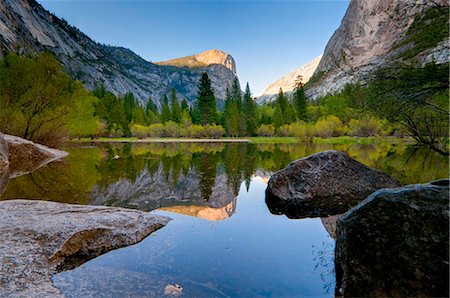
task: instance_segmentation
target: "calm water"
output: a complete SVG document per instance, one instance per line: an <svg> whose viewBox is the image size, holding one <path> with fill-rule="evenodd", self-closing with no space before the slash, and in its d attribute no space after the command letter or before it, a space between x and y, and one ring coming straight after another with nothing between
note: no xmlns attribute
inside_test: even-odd
<svg viewBox="0 0 450 298"><path fill-rule="evenodd" d="M118 206L141 209L172 217L173 221L138 244L110 252L88 262L73 270L62 272L54 276L54 282L69 297L86 297L163 296L166 284L181 284L184 296L297 296L333 296L335 281L333 267L334 240L330 235L333 219L310 218L294 220L281 216L272 215L266 205L264 192L271 173L284 167L291 161L319 151L334 149L344 151L366 165L380 169L396 177L404 184L424 182L448 176L448 161L434 152L402 144L383 143L373 145L325 145L307 146L295 144L119 144L69 148L70 156L64 161L52 163L30 174L11 179L1 199L24 198L49 200L73 203Z"/></svg>

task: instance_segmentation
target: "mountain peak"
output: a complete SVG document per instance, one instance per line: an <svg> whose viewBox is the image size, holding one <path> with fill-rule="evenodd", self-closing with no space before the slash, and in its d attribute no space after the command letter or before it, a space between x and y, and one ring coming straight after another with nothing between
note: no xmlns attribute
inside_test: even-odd
<svg viewBox="0 0 450 298"><path fill-rule="evenodd" d="M193 68L206 67L212 65L222 65L232 71L235 76L236 74L236 68L234 59L231 55L223 51L216 49L212 49L200 53L188 56L172 59L167 61L159 62L155 64L161 65Z"/></svg>

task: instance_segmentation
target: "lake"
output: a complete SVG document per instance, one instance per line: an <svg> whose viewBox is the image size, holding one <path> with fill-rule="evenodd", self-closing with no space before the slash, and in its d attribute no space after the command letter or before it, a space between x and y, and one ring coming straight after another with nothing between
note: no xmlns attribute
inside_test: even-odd
<svg viewBox="0 0 450 298"><path fill-rule="evenodd" d="M234 296L288 296L333 297L335 283L333 258L334 254L333 218L315 218L293 219L270 213L265 201L265 189L271 174L296 159L321 151L333 149L347 152L350 156L367 165L384 171L406 184L426 182L448 176L448 159L432 151L403 143L392 143L384 141L374 144L333 145L220 143L88 144L72 144L66 149L70 154L65 160L51 163L31 173L10 180L0 199L26 198L71 203L116 206L139 209L169 216L174 220L136 245L112 251L87 262L75 269L58 273L52 280L69 297L115 297L164 296L165 285L181 284L184 296L206 296L211 297Z"/></svg>

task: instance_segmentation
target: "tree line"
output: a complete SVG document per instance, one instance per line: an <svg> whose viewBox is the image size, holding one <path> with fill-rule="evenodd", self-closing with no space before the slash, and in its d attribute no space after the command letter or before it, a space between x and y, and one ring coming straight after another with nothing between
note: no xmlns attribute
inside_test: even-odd
<svg viewBox="0 0 450 298"><path fill-rule="evenodd" d="M377 70L366 85L348 85L341 92L312 101L306 98L304 85L300 76L295 83L295 90L290 94L285 94L281 88L274 102L256 105L248 83L243 93L237 78L226 89L226 96L223 110L217 109L217 100L208 75L204 73L199 80L197 99L192 103L178 97L176 90L172 89L157 102L149 98L143 106L130 92L119 97L107 91L103 85L99 85L91 92L86 90L80 82L72 79L67 75L59 62L49 53L42 53L35 58L6 53L0 61L0 131L49 145L55 145L68 138L87 137L176 137L205 138L267 136L295 137L303 141L311 141L314 137L357 136L412 136L419 142L443 154L448 154L449 87L448 82L449 64L428 63L424 66L400 64Z"/></svg>

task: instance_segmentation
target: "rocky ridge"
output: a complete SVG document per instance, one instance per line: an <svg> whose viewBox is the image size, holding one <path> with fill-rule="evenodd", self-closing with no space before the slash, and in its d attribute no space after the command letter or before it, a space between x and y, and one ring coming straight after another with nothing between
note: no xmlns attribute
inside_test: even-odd
<svg viewBox="0 0 450 298"><path fill-rule="evenodd" d="M313 74L319 64L322 57L322 54L306 64L298 68L279 79L267 87L265 90L256 100L257 103L260 104L274 101L279 93L280 88L286 93L290 93L294 90L296 81L299 76L302 76L302 81L305 85L307 83Z"/></svg>
<svg viewBox="0 0 450 298"><path fill-rule="evenodd" d="M374 70L399 60L398 55L416 45L410 43L397 47L407 36L408 29L412 24L416 16L435 4L448 7L447 1L441 0L434 1L392 0L371 1L359 0L351 0L348 8L340 26L335 32L329 41L319 64L306 91L307 96L313 99L339 91L348 83L364 82ZM423 64L433 60L437 63L447 63L450 59L448 38L437 45L421 52L414 58Z"/></svg>
<svg viewBox="0 0 450 298"><path fill-rule="evenodd" d="M127 48L102 45L94 41L79 30L46 10L34 0L10 0L0 2L0 51L11 52L32 55L47 50L51 51L61 62L68 73L84 83L85 87L92 90L96 84L104 84L106 89L118 95L132 91L142 104L150 97L158 104L163 94L169 92L171 88L175 88L180 98L186 98L191 102L195 99L198 82L203 72L207 72L212 81L218 99L224 99L226 84L231 82L236 76L234 61L231 56L223 52L209 51L205 54L196 55L203 64L200 68L168 67L162 66L146 61ZM228 58L224 59L225 54Z"/></svg>

